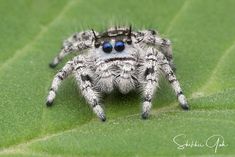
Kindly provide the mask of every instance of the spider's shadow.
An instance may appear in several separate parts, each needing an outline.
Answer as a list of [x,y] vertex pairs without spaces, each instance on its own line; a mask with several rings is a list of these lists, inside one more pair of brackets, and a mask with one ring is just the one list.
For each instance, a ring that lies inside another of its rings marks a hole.
[[108,115],[109,114],[116,115],[116,114],[120,115],[124,114],[125,115],[137,113],[139,113],[141,99],[141,95],[136,91],[132,91],[126,94],[123,94],[116,90],[109,94],[103,94],[101,103],[105,104],[104,107]]
[[[124,94],[121,93],[117,90],[115,90],[109,94],[102,94],[101,99],[101,104],[103,104],[103,107],[107,116],[110,117],[115,117],[125,115],[136,114],[140,113],[141,109],[142,99],[141,94],[138,90],[129,92],[130,93]],[[88,115],[86,116],[90,117],[92,113],[92,112],[89,108],[89,106],[81,95],[80,91],[77,86],[77,84],[75,80],[70,78],[64,82],[59,93],[57,97],[59,100],[56,99],[56,103],[59,104],[63,104],[65,105],[75,112],[75,109],[78,114]],[[153,101],[153,108],[157,108],[169,105],[172,101],[175,101],[173,93],[167,82],[161,79],[159,83],[160,87],[155,94],[155,97]]]

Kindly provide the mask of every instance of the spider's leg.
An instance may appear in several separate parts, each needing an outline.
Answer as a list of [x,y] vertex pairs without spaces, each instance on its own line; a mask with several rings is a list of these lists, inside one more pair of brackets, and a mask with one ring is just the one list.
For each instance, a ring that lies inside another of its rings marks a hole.
[[67,55],[72,53],[73,52],[82,51],[86,49],[91,48],[92,45],[93,35],[91,31],[83,31],[85,32],[76,33],[63,42],[62,48],[61,49],[59,53],[53,60],[49,65],[53,68],[57,66],[62,59]]
[[178,80],[177,79],[175,74],[174,73],[174,72],[171,67],[168,61],[164,55],[164,54],[158,51],[157,58],[159,60],[161,67],[162,72],[164,73],[166,78],[169,82],[174,91],[181,106],[184,110],[188,110],[189,108],[189,106],[186,99],[185,95],[183,93]]
[[81,93],[85,99],[91,107],[96,115],[103,121],[107,120],[106,119],[104,112],[100,104],[99,103],[99,98],[100,96],[98,92],[94,90],[93,82],[92,77],[92,71],[84,64],[85,60],[80,60],[79,62],[78,60],[76,67],[75,65],[75,69],[74,74],[77,81],[79,87],[81,91]]
[[143,93],[144,101],[142,107],[142,118],[144,119],[148,118],[149,113],[152,105],[152,99],[156,90],[157,86],[158,88],[159,74],[159,64],[158,66],[156,55],[154,55],[152,48],[149,48],[145,57],[144,70],[143,68],[144,76],[144,82],[147,82],[143,84]]
[[70,61],[68,61],[64,67],[56,74],[52,82],[52,83],[47,99],[47,103],[46,101],[47,106],[51,106],[56,96],[56,93],[58,89],[61,84],[62,80],[63,80],[70,74],[71,74],[72,71],[74,67],[74,60]]
[[156,37],[156,42],[157,40],[161,41],[160,44],[161,42],[160,50],[166,57],[169,63],[169,64],[174,72],[176,71],[176,67],[173,61],[172,45],[170,40],[168,39],[163,38],[157,39],[160,37]]
[[156,32],[155,30],[145,30],[143,31],[142,31],[144,36],[143,37],[143,42],[144,42],[149,45],[152,45],[158,48],[166,57],[170,65],[174,72],[175,70],[176,72],[176,68],[173,61],[173,58],[172,45],[170,40],[165,38],[161,38]]

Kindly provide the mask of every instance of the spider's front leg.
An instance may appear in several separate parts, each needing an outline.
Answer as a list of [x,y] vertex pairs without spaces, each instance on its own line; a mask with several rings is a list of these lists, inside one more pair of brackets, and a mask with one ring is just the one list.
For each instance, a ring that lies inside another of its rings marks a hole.
[[172,45],[170,40],[165,38],[161,38],[155,30],[143,30],[142,33],[144,34],[143,38],[143,42],[144,42],[149,45],[150,43],[150,45],[158,47],[158,48],[166,57],[170,65],[174,72],[175,70],[176,72],[176,68],[174,63],[173,60]]
[[171,67],[168,61],[164,55],[163,53],[159,52],[158,51],[157,58],[159,60],[161,67],[162,72],[165,74],[166,79],[168,79],[168,80],[171,85],[171,86],[173,89],[181,106],[184,110],[189,110],[189,106],[186,99],[185,95],[183,93],[178,80],[177,79],[175,74],[174,73],[174,72]]
[[148,118],[149,114],[152,104],[152,99],[156,90],[157,86],[158,88],[159,74],[159,66],[157,62],[157,59],[152,50],[152,48],[149,48],[145,57],[144,68],[143,70],[144,74],[144,83],[142,88],[143,90],[143,95],[144,101],[142,107],[142,118],[144,119]]
[[92,31],[83,31],[85,32],[76,33],[63,42],[62,48],[61,49],[59,53],[53,60],[49,65],[52,68],[56,67],[63,58],[67,55],[73,52],[80,51],[82,51],[86,49],[91,48],[93,38],[93,34]]
[[103,121],[107,120],[106,119],[104,112],[101,106],[100,107],[99,98],[100,96],[98,92],[94,89],[92,76],[93,76],[92,72],[85,64],[86,61],[84,60],[81,60],[77,61],[77,66],[76,64],[74,74],[81,92],[85,99],[93,110],[96,115]]
[[74,67],[74,60],[70,61],[68,61],[64,67],[56,74],[52,82],[52,83],[47,99],[47,103],[46,101],[47,106],[51,106],[56,96],[56,93],[63,80],[69,75],[70,75]]

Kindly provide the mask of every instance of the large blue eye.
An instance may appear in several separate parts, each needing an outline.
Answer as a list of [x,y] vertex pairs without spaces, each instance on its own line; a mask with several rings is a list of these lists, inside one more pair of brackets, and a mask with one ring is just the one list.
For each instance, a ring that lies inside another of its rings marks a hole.
[[114,49],[119,52],[123,51],[125,49],[125,45],[123,41],[117,41],[115,44],[115,45]]
[[104,42],[102,46],[103,51],[107,53],[110,53],[111,52],[113,48],[111,44],[108,42]]

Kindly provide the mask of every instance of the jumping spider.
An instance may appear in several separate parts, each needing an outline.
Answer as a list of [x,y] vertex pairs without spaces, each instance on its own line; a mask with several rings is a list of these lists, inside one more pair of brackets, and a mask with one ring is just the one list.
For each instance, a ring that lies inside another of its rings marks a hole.
[[142,112],[142,118],[145,119],[148,117],[152,104],[152,100],[158,84],[160,74],[164,74],[174,91],[182,108],[188,111],[189,107],[178,81],[174,73],[175,68],[173,63],[171,43],[168,39],[164,39],[159,36],[156,31],[152,30],[132,31],[131,25],[130,27],[117,27],[111,28],[101,34],[92,30],[76,33],[66,40],[64,41],[63,46],[60,52],[50,64],[50,67],[54,67],[67,55],[73,52],[81,52],[81,54],[68,61],[62,69],[54,77],[46,102],[47,106],[51,106],[61,83],[68,75],[73,74],[81,91],[82,94],[95,113],[102,121],[106,120],[104,112],[100,104],[100,98],[102,93],[109,93],[116,89],[125,94],[131,91],[137,89],[141,91],[143,97]]

